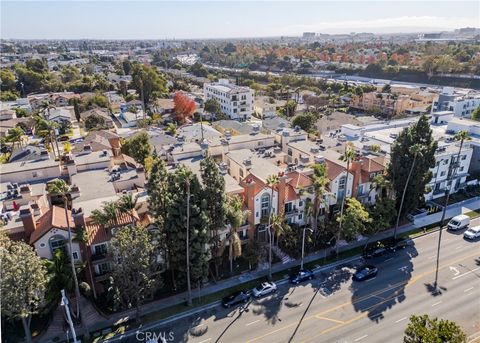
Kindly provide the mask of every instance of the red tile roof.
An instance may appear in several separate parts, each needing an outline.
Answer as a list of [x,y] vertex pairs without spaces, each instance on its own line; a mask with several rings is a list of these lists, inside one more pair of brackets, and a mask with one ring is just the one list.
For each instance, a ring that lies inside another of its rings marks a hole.
[[[128,213],[117,210],[117,219],[116,223],[110,223],[105,227],[95,224],[90,220],[87,221],[86,229],[87,237],[87,245],[93,245],[109,241],[112,237],[111,228],[125,226],[132,223],[132,218]],[[138,223],[140,219],[137,214],[135,210],[133,214]]]
[[[65,209],[57,206],[53,206],[49,210],[44,213],[36,222],[36,229],[32,234],[30,238],[30,244],[34,243],[53,228],[56,228],[68,231],[67,222],[65,214]],[[70,210],[67,210],[67,214],[71,230],[75,233],[75,227],[72,215]]]
[[297,171],[293,171],[285,175],[290,179],[288,182],[293,188],[297,189],[301,187],[306,188],[306,187],[310,187],[313,183],[312,179],[309,177]]

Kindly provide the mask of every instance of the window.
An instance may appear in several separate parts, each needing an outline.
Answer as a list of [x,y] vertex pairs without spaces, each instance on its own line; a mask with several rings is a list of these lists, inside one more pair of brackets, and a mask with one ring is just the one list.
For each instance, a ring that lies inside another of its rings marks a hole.
[[444,176],[445,175],[445,171],[442,171],[440,174],[440,176]]
[[290,147],[288,150],[288,156],[292,156],[293,154],[292,150]]
[[110,272],[110,264],[107,262],[103,262],[105,263],[98,264],[97,267],[97,275],[102,275],[107,273]]
[[47,247],[46,246],[46,244],[44,243],[40,243],[40,247],[43,248]]
[[239,173],[240,177],[243,178],[244,176],[243,170],[241,169],[240,168]]
[[78,260],[79,259],[78,252],[73,252],[73,255],[72,253],[74,260]]
[[302,207],[303,205],[303,201],[299,201],[299,207]]
[[467,157],[467,155],[462,155],[461,158],[461,160],[465,160]]
[[303,215],[301,214],[299,214],[298,219],[301,220],[302,220]]
[[60,236],[54,236],[50,238],[49,242],[52,253],[53,254],[56,250],[61,249],[62,249],[65,251],[66,244],[65,246],[65,241],[64,237]]
[[450,162],[449,161],[448,159],[444,160],[443,159],[443,164],[446,165]]
[[32,177],[35,178],[38,176],[37,172],[32,172]]
[[261,198],[261,213],[262,217],[268,215],[270,204],[270,195],[268,194],[263,194]]
[[102,243],[102,244],[95,245],[93,248],[93,254],[95,255],[106,254],[107,252],[107,247],[106,243]]
[[292,211],[293,209],[293,205],[290,201],[288,204],[287,202],[284,206],[285,210],[285,213],[288,213]]
[[462,172],[464,171],[464,167],[462,167],[464,166],[460,167],[459,171]]

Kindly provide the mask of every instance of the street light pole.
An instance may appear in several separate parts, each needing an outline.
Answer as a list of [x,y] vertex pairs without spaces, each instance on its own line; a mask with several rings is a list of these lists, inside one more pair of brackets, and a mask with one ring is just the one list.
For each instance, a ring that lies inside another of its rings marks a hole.
[[[305,241],[305,232],[307,229],[306,227],[303,228],[302,246],[301,265],[300,269],[303,270],[304,261],[304,257]],[[311,232],[313,232],[313,230],[312,229],[308,229]]]

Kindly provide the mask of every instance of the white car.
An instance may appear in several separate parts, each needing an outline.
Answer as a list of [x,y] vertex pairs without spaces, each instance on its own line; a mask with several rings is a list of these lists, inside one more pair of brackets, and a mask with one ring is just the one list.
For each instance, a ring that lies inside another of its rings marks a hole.
[[464,232],[464,238],[467,239],[472,240],[476,239],[480,237],[480,226],[476,226],[474,227],[473,227]]
[[277,287],[275,283],[271,282],[263,282],[252,290],[252,293],[254,297],[258,298],[266,295],[271,294],[277,291]]

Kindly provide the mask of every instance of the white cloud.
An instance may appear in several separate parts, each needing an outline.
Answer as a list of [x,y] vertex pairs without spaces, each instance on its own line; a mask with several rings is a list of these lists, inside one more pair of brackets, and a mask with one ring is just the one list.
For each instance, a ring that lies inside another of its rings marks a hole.
[[444,17],[430,16],[401,16],[403,17],[377,19],[371,20],[355,20],[328,22],[321,22],[313,24],[309,24],[295,25],[279,28],[275,34],[300,34],[304,32],[344,33],[355,31],[358,32],[382,32],[386,33],[397,32],[414,32],[420,30],[449,30],[467,26],[479,27],[479,18]]

